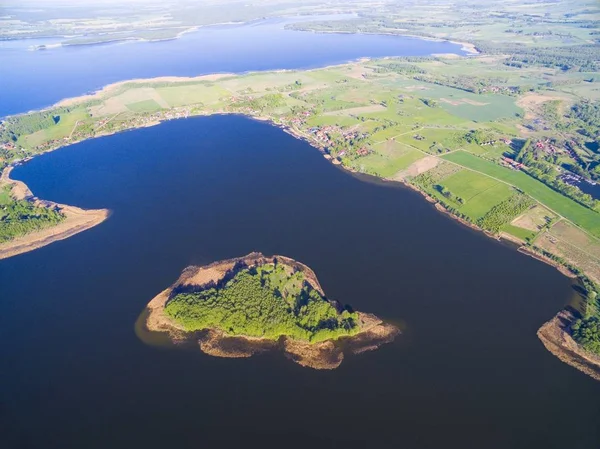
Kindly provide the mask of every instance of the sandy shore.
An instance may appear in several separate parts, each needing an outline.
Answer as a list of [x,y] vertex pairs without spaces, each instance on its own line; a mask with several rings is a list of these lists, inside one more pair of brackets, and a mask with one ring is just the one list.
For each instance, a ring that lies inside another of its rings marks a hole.
[[59,224],[37,231],[33,232],[0,244],[0,259],[4,259],[37,249],[57,241],[65,239],[99,224],[108,218],[110,213],[108,209],[90,210],[82,209],[74,206],[64,205],[48,201],[35,199],[25,183],[10,179],[10,173],[13,167],[7,167],[0,177],[0,186],[8,185],[12,187],[13,196],[19,200],[28,199],[38,206],[43,207],[59,208],[66,218]]
[[573,339],[567,330],[574,320],[573,314],[567,310],[563,310],[539,329],[537,334],[544,345],[550,352],[562,361],[579,370],[593,378],[600,381],[600,357],[583,350]]
[[314,288],[324,295],[323,291],[313,271],[308,267],[298,262],[283,256],[266,257],[259,253],[252,253],[243,257],[218,262],[202,267],[188,267],[174,284],[160,293],[150,301],[144,313],[145,321],[145,329],[137,329],[138,336],[150,344],[157,339],[143,333],[165,333],[173,343],[191,343],[198,346],[205,353],[215,357],[238,358],[248,357],[272,350],[280,350],[289,358],[300,365],[316,369],[333,369],[338,367],[342,362],[346,353],[356,354],[375,349],[384,344],[392,341],[399,332],[397,328],[389,324],[384,323],[374,315],[359,312],[359,324],[361,331],[356,335],[317,343],[313,343],[282,337],[278,340],[241,336],[230,336],[217,329],[210,329],[198,332],[187,332],[164,313],[165,305],[175,288],[203,288],[216,283],[231,273],[231,270],[240,265],[250,267],[272,262],[276,260],[303,272],[307,281]]

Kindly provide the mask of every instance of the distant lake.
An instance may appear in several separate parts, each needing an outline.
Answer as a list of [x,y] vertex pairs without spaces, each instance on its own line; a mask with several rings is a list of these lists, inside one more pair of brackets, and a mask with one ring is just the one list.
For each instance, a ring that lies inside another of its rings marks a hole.
[[[600,383],[564,364],[546,350],[536,336],[537,328],[574,297],[572,283],[555,269],[453,221],[409,189],[368,178],[359,179],[331,165],[315,149],[269,125],[234,115],[180,120],[84,142],[36,158],[15,170],[15,177],[28,183],[39,197],[88,208],[108,207],[115,213],[102,225],[44,248],[0,262],[0,445],[3,449],[212,448],[269,448],[551,449],[596,449],[600,440]],[[313,267],[327,295],[397,324],[404,332],[394,342],[373,352],[348,357],[336,371],[317,371],[304,368],[275,353],[244,359],[218,359],[194,350],[159,348],[145,345],[135,336],[134,323],[148,301],[177,278],[184,267],[258,251],[289,256]]]
[[[59,42],[59,39],[44,39],[9,41],[0,41],[0,80],[2,87],[0,106],[0,117],[48,106],[64,98],[81,95],[117,81],[170,75],[175,76],[193,76],[212,73],[311,68],[341,63],[364,57],[407,56],[425,56],[434,53],[464,53],[459,45],[398,36],[347,34],[321,34],[283,29],[287,23],[312,19],[306,17],[293,19],[273,19],[246,24],[205,27],[174,40],[155,42],[134,42],[62,47],[38,51],[27,50],[32,46]],[[348,16],[317,16],[323,19]]]

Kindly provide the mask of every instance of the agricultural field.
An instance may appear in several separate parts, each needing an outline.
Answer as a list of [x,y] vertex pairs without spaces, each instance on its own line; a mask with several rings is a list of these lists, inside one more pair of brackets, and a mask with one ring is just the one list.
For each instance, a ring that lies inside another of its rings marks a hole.
[[[72,100],[68,109],[51,110],[7,119],[5,127],[0,129],[0,138],[16,140],[16,149],[0,153],[5,164],[18,157],[28,156],[72,142],[176,118],[217,113],[234,113],[269,119],[311,142],[336,163],[355,171],[413,184],[460,217],[495,234],[503,233],[525,242],[541,242],[545,235],[565,244],[553,250],[566,255],[566,247],[577,246],[576,234],[555,235],[562,227],[547,228],[555,223],[574,223],[576,229],[591,240],[600,235],[600,214],[578,203],[522,171],[501,166],[502,158],[516,159],[525,140],[542,133],[525,127],[543,113],[548,117],[551,111],[567,111],[577,101],[569,91],[574,83],[559,93],[542,91],[549,82],[566,78],[559,70],[531,67],[520,70],[504,65],[499,55],[467,58],[392,58],[369,60],[321,69],[214,76],[209,78],[140,80],[108,88],[90,99]],[[570,252],[565,258],[581,259],[581,254],[600,252],[597,246],[593,245],[581,253]],[[589,148],[586,161],[593,164],[595,152]],[[517,92],[529,86],[536,86],[536,92]],[[564,151],[558,159],[573,164]],[[559,101],[553,109],[543,105],[553,101]],[[457,76],[466,72],[470,74],[466,79]],[[581,265],[592,266],[591,259]]]
[[596,236],[600,236],[600,215],[573,201],[533,178],[522,172],[503,167],[482,159],[463,151],[458,151],[442,157],[447,160],[484,174],[514,186],[555,212],[559,214]]
[[[355,170],[376,175],[383,178],[389,178],[406,169],[414,163],[424,158],[424,154],[418,151],[404,147],[397,147],[397,149],[379,151],[376,149],[373,152],[366,156],[351,162],[351,167]],[[375,148],[381,148],[381,146],[376,146]]]
[[135,113],[154,112],[158,111],[163,108],[153,99],[148,99],[150,100],[145,100],[137,102],[127,104],[127,108],[131,111]]
[[589,238],[586,234],[569,224],[561,221],[548,231],[544,232],[535,239],[535,245],[560,257],[583,270],[595,283],[600,283],[600,242]]
[[523,214],[515,218],[510,225],[511,229],[516,228],[523,230],[523,232],[530,232],[535,235],[546,227],[548,227],[558,219],[558,216],[542,206],[536,205],[528,210]]
[[500,228],[503,234],[505,233],[517,238],[518,239],[523,242],[532,242],[537,234],[536,232],[509,224],[506,224]]

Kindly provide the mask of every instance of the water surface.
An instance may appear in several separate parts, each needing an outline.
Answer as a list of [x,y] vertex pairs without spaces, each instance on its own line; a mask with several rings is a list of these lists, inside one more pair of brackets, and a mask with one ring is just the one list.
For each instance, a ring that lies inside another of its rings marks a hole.
[[312,68],[341,63],[364,57],[407,56],[425,56],[435,53],[464,53],[459,45],[397,36],[347,34],[323,34],[285,30],[285,23],[312,18],[273,19],[241,25],[229,25],[205,27],[174,40],[155,42],[71,46],[41,51],[27,51],[30,46],[55,43],[56,39],[43,39],[0,42],[0,80],[2,84],[2,100],[0,104],[0,117],[48,106],[64,98],[81,95],[117,81],[162,76],[194,76],[213,73]]
[[[314,448],[561,448],[596,449],[600,440],[600,385],[548,353],[534,334],[540,325],[555,314],[574,295],[570,282],[556,270],[461,225],[439,213],[417,193],[401,187],[361,181],[329,164],[314,148],[266,124],[239,117],[217,116],[182,120],[80,143],[39,157],[13,172],[40,197],[88,208],[109,207],[115,213],[102,225],[45,248],[0,262],[0,358],[2,365],[0,429],[8,448],[94,449],[143,447],[147,449],[215,447]],[[276,353],[246,359],[217,359],[198,352],[145,346],[134,334],[135,320],[148,301],[177,278],[184,267],[255,252],[287,255],[312,267],[328,296],[398,324],[405,333],[375,352],[347,358],[337,371],[318,371],[302,368]]]

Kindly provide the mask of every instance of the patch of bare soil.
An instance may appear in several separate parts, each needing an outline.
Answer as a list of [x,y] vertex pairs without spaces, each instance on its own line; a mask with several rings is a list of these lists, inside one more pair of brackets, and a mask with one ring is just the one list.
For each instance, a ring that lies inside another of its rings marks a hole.
[[21,236],[0,244],[0,259],[4,259],[37,249],[57,241],[65,239],[99,224],[108,218],[110,211],[106,209],[92,210],[85,210],[74,206],[64,205],[48,201],[34,199],[31,191],[23,182],[10,179],[9,175],[13,167],[9,167],[1,174],[0,185],[8,185],[12,188],[11,193],[17,200],[29,199],[34,205],[41,207],[58,208],[66,217],[63,221],[53,226]]
[[7,167],[0,176],[0,187],[5,186],[10,186],[12,196],[17,200],[22,200],[27,199],[33,197],[33,194],[26,184],[21,181],[11,179],[9,174],[13,171],[13,167]]
[[537,115],[537,111],[540,105],[545,102],[555,100],[564,100],[564,97],[560,96],[543,94],[539,93],[527,93],[519,98],[515,104],[520,107],[525,111],[524,119],[534,119]]
[[479,52],[474,44],[468,42],[458,41],[448,41],[455,44],[458,44],[462,46],[461,49],[462,50],[473,55],[477,55],[480,53]]
[[499,232],[499,237],[504,240],[510,241],[516,244],[522,245],[525,242],[519,238],[508,233],[504,232]]
[[343,73],[349,76],[349,77],[354,78],[359,80],[363,80],[365,72],[371,72],[371,70],[367,69],[363,66],[358,64],[351,64],[348,71],[347,71]]
[[453,106],[457,106],[461,104],[461,102],[460,101],[445,99],[447,98],[440,98],[440,101],[444,103],[449,104]]
[[432,156],[426,156],[423,158],[418,160],[413,163],[406,169],[398,172],[390,178],[392,180],[401,181],[406,179],[415,177],[430,170],[434,168],[439,164],[440,160]]
[[573,314],[567,310],[563,310],[557,314],[554,318],[546,323],[538,330],[537,335],[548,350],[562,361],[583,372],[596,380],[600,380],[600,357],[586,351],[575,342],[568,331],[574,319]]
[[557,237],[546,231],[536,239],[536,245],[550,252],[563,258],[573,265],[578,267],[584,271],[594,282],[600,282],[600,258],[592,253],[584,250],[566,240]]
[[464,103],[475,106],[485,106],[489,104],[490,103],[481,102],[465,98],[463,98],[460,100]]
[[474,106],[484,106],[489,104],[490,103],[485,103],[465,98],[456,99],[452,100],[444,98],[440,98],[440,101],[451,105],[456,106],[463,104],[468,104]]
[[202,267],[189,267],[185,269],[179,279],[170,287],[160,293],[150,301],[143,315],[145,321],[141,327],[136,324],[136,331],[142,340],[151,344],[159,340],[143,333],[165,333],[173,343],[183,343],[196,342],[201,350],[207,354],[218,357],[239,358],[248,357],[272,350],[280,350],[289,358],[302,366],[318,369],[333,369],[338,367],[343,360],[345,352],[356,354],[377,348],[383,344],[391,342],[400,331],[394,326],[384,323],[374,315],[359,313],[359,326],[361,330],[357,335],[316,343],[301,341],[283,337],[277,341],[261,338],[242,336],[231,336],[218,329],[209,329],[198,332],[187,332],[163,312],[170,297],[175,289],[196,288],[209,288],[227,276],[233,275],[238,269],[270,263],[276,260],[293,270],[300,270],[312,287],[324,295],[323,291],[314,272],[306,266],[292,259],[282,256],[265,257],[260,253],[252,253],[246,256],[218,262]]
[[[517,227],[525,229],[536,232],[540,230],[543,223],[538,223],[537,216],[531,211],[527,211],[527,212],[515,218],[511,223],[513,225]],[[538,206],[534,206],[535,209]]]
[[245,358],[277,348],[278,342],[271,340],[257,338],[228,336],[221,331],[216,329],[209,329],[197,338],[201,350],[206,354],[217,357],[232,358]]

